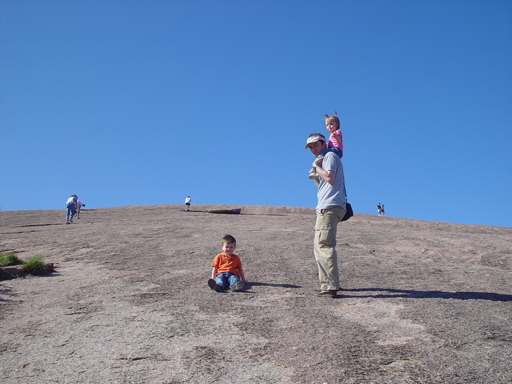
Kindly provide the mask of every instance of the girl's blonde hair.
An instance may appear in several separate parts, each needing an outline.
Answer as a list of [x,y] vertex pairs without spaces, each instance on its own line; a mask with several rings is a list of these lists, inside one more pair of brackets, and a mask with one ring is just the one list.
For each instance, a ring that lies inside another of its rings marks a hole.
[[334,115],[329,116],[328,114],[325,114],[325,123],[336,123],[339,129],[340,125],[340,122],[338,116],[337,118],[337,113],[335,110]]

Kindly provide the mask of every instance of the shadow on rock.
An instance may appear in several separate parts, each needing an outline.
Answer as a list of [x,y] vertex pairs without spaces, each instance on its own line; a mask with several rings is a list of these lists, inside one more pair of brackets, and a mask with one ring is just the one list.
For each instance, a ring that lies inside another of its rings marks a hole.
[[507,302],[512,301],[512,295],[492,293],[482,292],[455,292],[433,291],[425,291],[403,290],[394,289],[376,288],[344,289],[340,289],[340,291],[347,292],[384,292],[380,293],[361,295],[354,295],[350,296],[345,294],[344,297],[363,298],[393,298],[397,297],[423,299],[428,298],[457,299],[455,300],[483,300]]
[[272,287],[289,288],[301,288],[301,286],[286,284],[276,284],[266,283],[256,282],[252,282],[247,284],[250,286],[268,286]]

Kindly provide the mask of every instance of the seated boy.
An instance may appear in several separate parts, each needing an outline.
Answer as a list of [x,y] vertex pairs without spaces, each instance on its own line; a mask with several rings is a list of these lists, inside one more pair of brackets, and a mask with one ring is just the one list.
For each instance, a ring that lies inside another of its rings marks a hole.
[[240,258],[233,253],[236,246],[236,241],[234,237],[230,235],[224,235],[222,243],[222,247],[223,253],[218,254],[212,261],[212,277],[208,282],[209,287],[217,292],[220,292],[229,287],[232,292],[243,290],[246,282]]

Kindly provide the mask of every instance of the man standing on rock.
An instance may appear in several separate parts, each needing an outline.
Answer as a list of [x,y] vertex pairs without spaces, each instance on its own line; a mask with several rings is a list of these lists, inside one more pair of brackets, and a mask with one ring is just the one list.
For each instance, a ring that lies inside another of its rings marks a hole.
[[309,148],[315,159],[313,166],[320,177],[314,180],[318,190],[317,194],[318,204],[316,208],[317,216],[315,228],[314,251],[319,271],[320,289],[316,295],[326,297],[336,297],[339,286],[339,275],[337,255],[335,247],[336,241],[337,226],[346,213],[346,196],[343,167],[340,159],[335,153],[328,151],[325,138],[321,133],[313,133],[308,137],[305,149]]

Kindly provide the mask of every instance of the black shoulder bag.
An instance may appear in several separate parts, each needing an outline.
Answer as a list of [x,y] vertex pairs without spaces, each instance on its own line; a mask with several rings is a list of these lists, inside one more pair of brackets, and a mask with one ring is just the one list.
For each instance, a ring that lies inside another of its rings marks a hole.
[[345,183],[345,180],[343,180],[344,182],[345,193],[346,201],[346,213],[342,219],[341,221],[346,221],[352,217],[353,215],[354,214],[350,203],[348,203],[347,198]]

